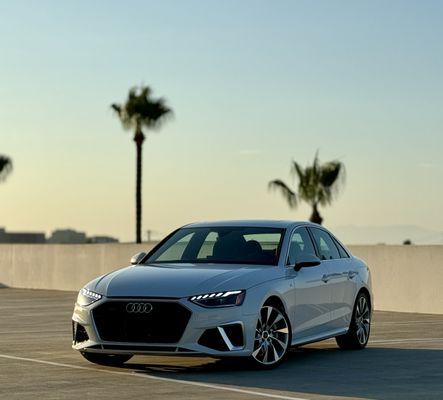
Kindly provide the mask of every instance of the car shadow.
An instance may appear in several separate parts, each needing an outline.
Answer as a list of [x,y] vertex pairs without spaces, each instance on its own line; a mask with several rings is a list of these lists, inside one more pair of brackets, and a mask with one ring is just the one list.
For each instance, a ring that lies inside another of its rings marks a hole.
[[[410,398],[443,399],[443,351],[431,349],[414,349],[369,347],[363,351],[342,351],[331,346],[331,348],[299,348],[291,351],[286,362],[274,370],[258,370],[248,367],[246,363],[227,359],[223,360],[200,359],[193,365],[189,365],[189,361],[183,363],[176,358],[170,363],[158,363],[147,364],[127,363],[125,367],[133,369],[138,373],[145,373],[161,377],[199,382],[207,384],[218,384],[263,391],[282,392],[286,395],[319,395],[353,397],[377,399],[405,399]],[[144,358],[149,362],[149,357]]]

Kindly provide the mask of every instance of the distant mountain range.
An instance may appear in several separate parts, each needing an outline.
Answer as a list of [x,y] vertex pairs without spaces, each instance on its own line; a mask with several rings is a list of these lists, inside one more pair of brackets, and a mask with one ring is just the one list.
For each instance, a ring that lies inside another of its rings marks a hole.
[[435,231],[413,225],[376,226],[358,226],[349,225],[345,226],[339,226],[331,229],[343,243],[351,244],[401,244],[407,239],[411,240],[413,244],[443,244],[443,231]]

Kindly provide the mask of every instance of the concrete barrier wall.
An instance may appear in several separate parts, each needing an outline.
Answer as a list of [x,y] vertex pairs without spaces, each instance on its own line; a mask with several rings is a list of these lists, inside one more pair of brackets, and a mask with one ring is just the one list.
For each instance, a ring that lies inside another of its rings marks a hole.
[[350,246],[351,251],[358,257],[366,261],[371,271],[374,296],[375,300],[375,308],[379,310],[390,311],[430,313],[443,314],[443,245],[404,246],[378,245],[376,246]]
[[138,245],[134,244],[113,244],[62,245],[50,244],[32,244],[28,245],[20,244],[0,244],[0,284],[12,287],[21,288],[70,290],[77,290],[94,278],[98,276],[122,267],[130,265],[130,257],[138,252],[150,250],[155,243]]
[[[140,245],[130,244],[58,245],[45,244],[39,245],[8,244],[0,245],[0,285],[21,288],[67,290],[77,290],[90,280],[100,275],[129,264],[130,257],[134,254],[152,248],[153,243]],[[353,253],[367,262],[372,272],[373,288],[375,300],[375,308],[379,310],[443,314],[443,246],[350,246]]]

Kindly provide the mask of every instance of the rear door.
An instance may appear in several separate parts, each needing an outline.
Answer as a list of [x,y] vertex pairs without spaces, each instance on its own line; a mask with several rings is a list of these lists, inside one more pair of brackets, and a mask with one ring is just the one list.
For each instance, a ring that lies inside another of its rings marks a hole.
[[358,287],[357,282],[357,278],[358,272],[349,253],[339,241],[331,235],[338,250],[340,255],[340,261],[335,272],[340,275],[343,282],[344,292],[342,293],[332,291],[333,300],[339,305],[336,309],[332,316],[334,325],[338,328],[343,327],[347,328],[351,320],[354,305],[354,301]]
[[353,295],[353,283],[350,279],[351,260],[345,251],[339,247],[337,242],[325,229],[310,227],[319,256],[327,269],[326,281],[330,289],[331,296],[330,301],[331,329],[340,329],[349,326],[349,322],[352,312],[351,298]]
[[299,227],[292,233],[288,255],[287,265],[288,271],[293,280],[294,307],[292,311],[292,316],[293,342],[301,342],[322,334],[330,329],[331,316],[330,313],[330,290],[328,286],[325,282],[325,278],[328,272],[324,263],[314,267],[303,268],[297,272],[293,269],[296,262],[302,259],[304,254],[316,254],[315,249],[310,235],[305,227]]

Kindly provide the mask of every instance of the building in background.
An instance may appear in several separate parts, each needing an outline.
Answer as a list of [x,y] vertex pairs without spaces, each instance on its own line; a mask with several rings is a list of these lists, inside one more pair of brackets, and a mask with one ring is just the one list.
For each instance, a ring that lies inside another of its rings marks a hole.
[[6,232],[5,228],[0,228],[0,243],[21,243],[26,244],[41,243],[45,243],[46,241],[45,233],[39,232]]
[[116,238],[105,235],[87,236],[85,232],[82,232],[71,229],[58,229],[53,231],[51,236],[46,242],[56,244],[82,244],[89,243],[93,244],[102,243],[115,243],[120,241]]
[[51,236],[48,239],[47,243],[60,244],[80,244],[87,243],[87,238],[85,232],[79,232],[72,229],[58,229],[53,231]]
[[85,232],[77,231],[73,229],[57,229],[53,231],[50,237],[47,240],[44,232],[7,232],[4,228],[0,228],[0,243],[15,243],[30,244],[34,243],[67,244],[84,244],[91,243],[89,244],[108,243],[116,243],[120,241],[116,238],[105,235],[97,235],[88,237]]
[[87,238],[87,242],[90,243],[115,243],[120,241],[116,238],[108,236],[92,236]]

